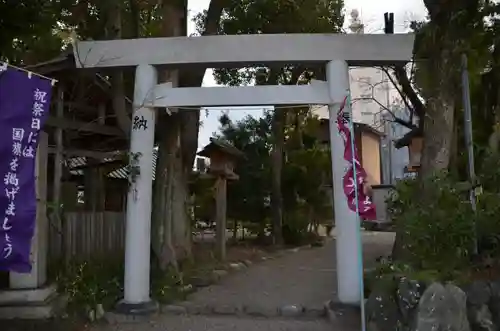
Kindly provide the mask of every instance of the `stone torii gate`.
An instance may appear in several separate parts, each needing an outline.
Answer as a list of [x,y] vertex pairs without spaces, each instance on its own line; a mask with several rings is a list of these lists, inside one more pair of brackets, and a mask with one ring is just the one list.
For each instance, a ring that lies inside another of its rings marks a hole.
[[[349,209],[343,190],[342,177],[344,172],[343,141],[337,130],[335,122],[337,112],[349,89],[349,66],[378,66],[409,62],[412,57],[414,36],[410,34],[383,35],[331,34],[273,34],[269,35],[235,35],[136,39],[101,41],[79,41],[74,44],[76,63],[79,68],[136,67],[133,119],[130,150],[131,155],[141,155],[134,161],[140,170],[128,194],[126,220],[125,275],[124,298],[120,305],[124,311],[132,313],[147,310],[155,306],[150,297],[150,240],[152,197],[152,175],[155,122],[155,107],[199,107],[222,106],[324,104],[329,105],[330,119],[330,133],[335,215],[337,233],[336,252],[338,287],[338,299],[345,304],[360,304],[361,290],[359,279],[362,269],[359,259],[361,246],[357,237],[360,225],[357,214]],[[158,84],[156,65],[165,68],[178,68],[184,66],[196,66],[205,68],[232,67],[238,68],[255,65],[275,65],[326,64],[327,81],[313,81],[310,85],[287,86],[221,87],[174,88],[170,82]]]

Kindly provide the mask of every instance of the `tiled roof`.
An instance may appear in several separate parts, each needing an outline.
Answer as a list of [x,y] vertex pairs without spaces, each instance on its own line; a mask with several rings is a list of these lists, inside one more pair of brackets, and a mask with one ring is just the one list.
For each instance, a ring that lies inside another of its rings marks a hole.
[[[84,176],[84,170],[80,169],[73,169],[78,168],[84,167],[87,163],[86,157],[75,157],[67,160],[66,162],[67,166],[70,170],[70,174],[77,176]],[[124,167],[119,168],[108,173],[107,178],[120,179],[128,180],[128,173],[127,166],[122,166]],[[153,166],[152,173],[153,181],[155,178],[155,174],[157,162],[158,155],[158,151],[155,149],[153,152]],[[116,160],[111,158],[103,159],[103,162],[111,162]]]
[[210,153],[214,150],[219,150],[237,158],[244,157],[244,153],[228,142],[220,139],[210,138],[210,143],[206,146],[199,152],[198,151],[197,155],[205,157],[210,157]]
[[[84,170],[80,169],[75,169],[73,168],[84,167],[87,163],[87,157],[74,157],[66,161],[71,174],[78,176],[84,176]],[[108,178],[121,179],[128,179],[128,174],[127,165],[117,169],[111,172],[107,175]],[[156,164],[158,156],[157,150],[154,150],[153,155],[153,181],[155,177]],[[112,158],[107,158],[102,161],[107,162],[116,161]]]

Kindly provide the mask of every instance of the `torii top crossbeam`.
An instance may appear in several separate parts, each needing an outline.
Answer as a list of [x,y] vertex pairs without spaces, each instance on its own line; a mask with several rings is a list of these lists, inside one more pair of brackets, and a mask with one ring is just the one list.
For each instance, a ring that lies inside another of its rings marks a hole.
[[343,60],[352,66],[374,66],[410,61],[413,53],[414,34],[408,34],[263,34],[261,35],[233,35],[132,39],[97,41],[81,41],[76,43],[75,48],[76,65],[80,68],[130,66],[145,64],[170,66],[197,65],[207,68],[230,67],[243,67],[253,65],[273,64],[324,63],[334,60]]

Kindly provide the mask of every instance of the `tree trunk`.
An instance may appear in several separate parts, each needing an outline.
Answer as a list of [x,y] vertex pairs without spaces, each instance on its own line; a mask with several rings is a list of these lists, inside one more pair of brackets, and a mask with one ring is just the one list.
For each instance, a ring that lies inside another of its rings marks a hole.
[[[154,186],[154,198],[152,224],[152,247],[159,260],[160,267],[164,269],[173,264],[177,267],[177,261],[190,256],[191,250],[188,230],[190,225],[187,212],[187,205],[189,197],[188,190],[188,177],[191,173],[187,172],[182,158],[181,127],[180,115],[177,110],[171,108],[170,115],[162,111],[157,118],[158,146],[158,155],[156,167],[156,176]],[[187,10],[177,4],[165,1],[162,6],[163,18],[163,35],[167,37],[185,35],[186,29],[183,25],[185,15],[187,15]],[[178,71],[168,71],[161,74],[161,81],[171,81],[174,87],[178,85]]]
[[435,172],[448,169],[450,162],[451,151],[453,135],[454,113],[454,103],[453,98],[449,98],[443,95],[429,100],[427,107],[427,111],[424,123],[424,132],[422,153],[420,170],[419,175],[423,177],[431,175]]
[[458,130],[459,124],[459,117],[460,111],[456,106],[455,108],[453,130],[453,134],[452,138],[450,156],[450,172],[455,176],[459,176],[460,171],[459,152],[459,146],[461,145],[459,139],[460,139]]
[[273,117],[272,126],[273,141],[272,158],[272,182],[271,203],[273,222],[272,221],[273,237],[273,244],[278,245],[283,243],[282,229],[283,209],[283,200],[281,188],[283,163],[284,143],[285,111],[282,109],[276,109]]
[[129,35],[133,38],[139,38],[141,34],[140,32],[141,28],[141,14],[140,7],[138,3],[139,0],[129,0],[128,3],[129,3],[130,15],[129,27],[130,31]]
[[[154,189],[153,221],[152,228],[153,250],[160,259],[160,266],[164,268],[170,264],[191,255],[191,223],[188,216],[187,208],[189,201],[189,194],[188,183],[198,144],[199,118],[199,110],[181,110],[170,115],[164,114],[158,116],[157,127],[159,135],[158,156]],[[171,1],[158,1],[162,7],[163,17],[163,37],[187,35],[187,0]],[[178,72],[166,72],[167,79],[181,87],[200,86],[204,77],[205,69],[197,69]],[[211,0],[205,23],[204,35],[216,34],[223,8],[226,4],[227,0]]]
[[227,221],[226,217],[227,207],[227,180],[222,177],[216,178],[215,187],[216,213],[216,248],[217,258],[221,261],[226,261],[226,246],[227,242],[226,238],[227,228]]
[[[127,137],[130,133],[131,118],[127,111],[125,93],[124,74],[122,70],[116,69],[111,72],[110,76],[110,80],[112,92],[112,108],[120,128]],[[117,0],[111,2],[108,0],[105,6],[105,11],[107,15],[106,28],[106,39],[122,39],[122,2]]]
[[159,258],[160,266],[163,269],[190,255],[189,224],[186,205],[187,199],[187,177],[180,156],[179,119],[174,116],[171,116],[157,124],[160,134],[159,146],[154,189],[153,219],[152,236],[153,248]]

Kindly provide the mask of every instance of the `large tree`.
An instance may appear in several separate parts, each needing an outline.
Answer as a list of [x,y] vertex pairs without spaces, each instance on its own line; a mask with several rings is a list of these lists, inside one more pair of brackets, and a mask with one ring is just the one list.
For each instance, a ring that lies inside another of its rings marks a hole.
[[[157,126],[159,139],[158,144],[159,150],[154,191],[153,220],[152,232],[154,241],[153,248],[160,259],[160,264],[163,268],[177,260],[190,256],[191,221],[188,215],[189,193],[189,179],[191,174],[197,148],[198,134],[200,122],[200,111],[195,109],[174,109],[159,116]],[[159,32],[161,36],[187,36],[188,0],[168,1],[158,0],[163,21]],[[225,7],[230,3],[226,0],[212,0],[200,25],[200,34],[205,35],[217,34],[222,13]],[[205,69],[180,70],[164,72],[161,79],[171,81],[179,87],[186,87],[201,86],[202,81],[205,73]]]
[[[80,1],[68,0],[38,1],[5,1],[0,1],[0,11],[5,14],[1,16],[2,34],[0,41],[0,59],[6,59],[15,64],[30,64],[49,59],[58,55],[63,44],[56,30],[73,30],[80,39],[111,39],[137,37],[149,37],[187,35],[187,0],[168,1],[158,0],[146,1],[138,0]],[[187,184],[196,150],[199,125],[199,110],[182,111],[160,116],[158,123],[158,135],[159,157],[155,190],[154,219],[160,230],[153,228],[153,234],[161,233],[161,237],[156,236],[157,242],[156,251],[161,258],[163,266],[169,264],[175,255],[166,245],[174,232],[174,244],[169,246],[179,246],[179,256],[189,254],[189,244],[188,235],[189,221],[186,214]],[[129,134],[131,109],[126,109],[125,96],[130,94],[134,75],[126,70],[119,69],[108,73],[113,87],[113,107],[121,129],[125,136]],[[202,25],[202,34],[213,34],[217,32],[223,8],[231,2],[226,0],[212,0]],[[180,86],[200,86],[205,72],[199,69],[186,71],[162,73],[162,80],[173,79]],[[170,170],[167,176],[166,170]]]
[[[481,123],[493,118],[498,103],[495,85],[498,69],[498,31],[498,19],[491,15],[499,10],[499,4],[489,0],[459,1],[429,1],[423,1],[429,13],[426,22],[414,22],[412,26],[416,33],[415,48],[415,62],[406,67],[400,66],[392,67],[389,71],[396,81],[404,100],[414,117],[418,119],[417,123],[397,119],[398,123],[406,126],[412,130],[408,135],[396,143],[397,148],[407,145],[411,137],[423,135],[424,143],[422,154],[420,174],[426,176],[436,171],[448,169],[451,161],[456,161],[458,150],[457,144],[461,143],[463,139],[456,134],[460,131],[454,130],[461,122],[462,106],[460,73],[461,67],[460,58],[463,53],[469,57],[469,73],[471,77],[472,92],[477,91],[482,96],[476,95],[473,106],[475,115],[484,114],[478,117]],[[492,128],[483,128],[482,133],[488,135]]]
[[[473,101],[473,116],[477,119],[475,136],[484,144],[490,135],[494,142],[493,126],[487,122],[495,118],[498,111],[498,24],[497,18],[491,15],[498,12],[499,5],[490,0],[458,1],[425,0],[424,3],[429,13],[428,21],[413,24],[416,34],[414,53],[416,60],[412,65],[413,80],[409,77],[407,68],[397,66],[393,68],[395,76],[403,93],[404,100],[418,120],[417,126],[407,122],[412,131],[395,145],[402,146],[408,143],[410,138],[417,135],[423,136],[423,146],[419,176],[422,180],[440,170],[452,170],[458,173],[457,166],[466,155],[463,151],[459,156],[459,146],[464,146],[463,139],[459,134],[463,132],[461,119],[463,114],[461,74],[461,57],[464,53],[469,59],[469,71]],[[394,248],[395,258],[404,257],[404,251],[398,234]],[[461,171],[463,181],[465,172]]]

